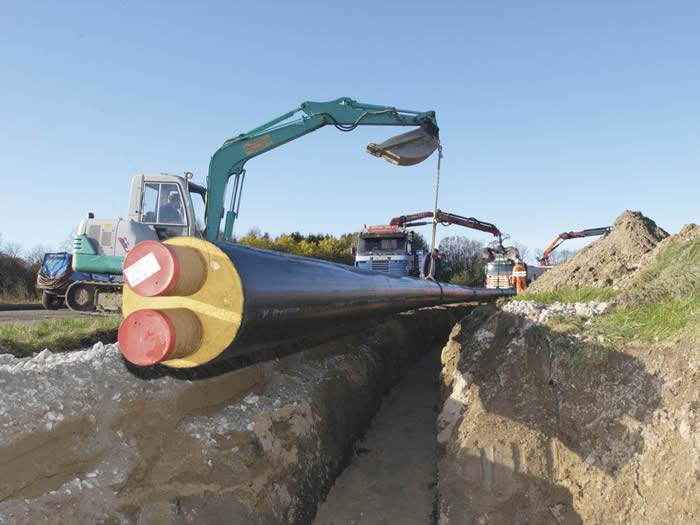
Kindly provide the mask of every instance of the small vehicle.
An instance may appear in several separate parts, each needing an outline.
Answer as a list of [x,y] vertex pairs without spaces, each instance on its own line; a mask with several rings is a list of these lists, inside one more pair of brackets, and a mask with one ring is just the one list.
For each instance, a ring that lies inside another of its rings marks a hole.
[[[72,271],[72,255],[67,252],[44,253],[41,267],[37,273],[36,287],[42,290],[42,304],[46,310],[56,310],[63,306],[68,291],[75,283],[98,282],[108,286],[115,286],[120,287],[123,280],[121,276],[78,272]],[[81,287],[71,290],[70,295],[81,294]]]

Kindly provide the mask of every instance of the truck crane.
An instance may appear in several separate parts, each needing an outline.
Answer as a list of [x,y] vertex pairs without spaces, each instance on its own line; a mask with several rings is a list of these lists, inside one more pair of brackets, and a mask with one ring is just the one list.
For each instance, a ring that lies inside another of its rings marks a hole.
[[[390,225],[399,225],[406,228],[430,224],[434,222],[442,224],[444,226],[455,224],[493,234],[498,238],[500,244],[502,239],[502,235],[500,231],[494,224],[478,220],[472,217],[464,217],[459,215],[443,212],[439,209],[434,212],[423,212],[410,215],[402,216],[391,219]],[[433,221],[414,222],[428,217],[433,217]]]
[[[123,258],[136,243],[146,240],[160,240],[174,236],[200,236],[208,240],[231,240],[234,222],[239,214],[246,162],[250,159],[328,125],[332,125],[342,132],[350,131],[361,125],[384,126],[412,126],[417,128],[379,144],[369,143],[366,152],[398,165],[414,165],[428,158],[439,146],[439,131],[434,111],[422,112],[361,103],[346,97],[326,102],[307,102],[247,132],[225,141],[211,158],[205,187],[193,183],[186,177],[165,174],[153,175],[138,175],[133,178],[127,219],[98,219],[91,213],[81,222],[74,240],[72,270],[76,272],[121,277]],[[74,311],[117,310],[121,303],[121,278],[107,283],[93,280],[76,280],[65,291],[66,304]],[[199,230],[191,196],[194,192],[202,196],[204,207],[204,228]],[[231,177],[233,181],[230,203],[226,211],[224,200]],[[221,221],[225,216],[224,229],[220,231]],[[288,120],[301,112],[300,118]],[[166,209],[171,203],[176,211]]]
[[425,212],[392,218],[388,225],[365,227],[358,237],[358,243],[355,252],[355,267],[390,273],[396,275],[417,277],[420,272],[422,251],[416,249],[414,245],[413,233],[407,228],[426,225],[434,222],[418,220],[433,216],[435,221],[443,225],[456,224],[486,232],[491,233],[501,242],[501,232],[495,225],[473,218],[469,218],[437,210],[436,212]]
[[565,232],[560,234],[543,253],[542,257],[537,260],[543,266],[551,266],[551,262],[549,257],[552,252],[557,248],[566,240],[576,238],[580,238],[592,236],[607,235],[612,230],[612,226],[598,228],[588,229],[580,231]]

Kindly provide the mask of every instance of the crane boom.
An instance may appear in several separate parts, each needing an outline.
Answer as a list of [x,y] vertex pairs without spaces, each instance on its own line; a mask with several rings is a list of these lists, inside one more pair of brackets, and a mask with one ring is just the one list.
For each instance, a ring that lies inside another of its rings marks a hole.
[[[434,212],[424,212],[393,218],[390,222],[391,225],[398,225],[406,227],[412,227],[430,224],[434,221],[443,225],[455,224],[474,229],[490,233],[497,237],[500,243],[502,236],[500,231],[494,224],[482,221],[472,217],[465,217],[450,213],[443,212],[439,209]],[[428,217],[433,217],[433,221],[415,222]]]
[[581,238],[591,236],[607,235],[612,230],[611,226],[606,227],[587,229],[580,231],[565,232],[560,234],[550,245],[544,252],[541,258],[538,259],[542,266],[551,266],[551,262],[549,258],[550,254],[563,243],[564,240],[575,238]]
[[[365,104],[344,97],[327,102],[304,102],[297,108],[234,138],[227,140],[211,157],[207,179],[207,199],[205,213],[205,238],[215,241],[218,237],[220,224],[224,209],[224,197],[229,179],[235,176],[229,209],[226,216],[223,238],[230,241],[234,221],[238,216],[245,173],[244,165],[249,159],[310,133],[328,124],[332,124],[341,131],[351,131],[359,125],[377,125],[420,126],[434,142],[433,150],[427,149],[425,159],[438,147],[438,129],[434,111],[422,112],[398,109],[394,107]],[[299,112],[305,113],[299,119],[285,122]],[[376,146],[371,152],[368,146],[368,152],[380,156],[382,152]],[[402,164],[394,158],[391,162]]]

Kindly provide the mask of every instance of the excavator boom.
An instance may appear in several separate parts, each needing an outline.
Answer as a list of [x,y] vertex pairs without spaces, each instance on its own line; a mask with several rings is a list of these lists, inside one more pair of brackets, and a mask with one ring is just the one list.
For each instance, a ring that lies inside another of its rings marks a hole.
[[607,235],[612,230],[612,226],[598,228],[588,229],[580,231],[565,232],[560,234],[550,245],[544,252],[541,258],[538,259],[541,265],[546,266],[551,266],[551,262],[549,258],[550,254],[563,243],[564,240],[575,238],[581,238],[591,236]]
[[[219,229],[224,210],[224,198],[229,178],[235,176],[223,234],[223,240],[230,240],[234,221],[239,213],[241,193],[245,174],[244,165],[249,159],[303,136],[329,124],[342,131],[351,131],[359,125],[397,126],[415,126],[419,128],[378,145],[370,143],[366,151],[398,165],[416,164],[431,155],[439,145],[437,122],[433,111],[420,112],[360,103],[346,97],[327,102],[304,102],[299,107],[247,132],[226,141],[211,157],[207,179],[206,227],[204,236],[209,240],[218,240]],[[287,121],[300,111],[304,114],[298,120]]]

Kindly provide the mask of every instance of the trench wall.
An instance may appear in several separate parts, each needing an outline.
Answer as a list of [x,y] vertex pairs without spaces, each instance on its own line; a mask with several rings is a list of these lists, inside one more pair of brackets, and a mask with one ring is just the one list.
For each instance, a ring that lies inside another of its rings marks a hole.
[[135,375],[128,370],[115,345],[100,346],[66,355],[45,351],[29,360],[0,356],[0,385],[3,389],[0,412],[0,523],[240,523],[251,524],[308,523],[353,451],[353,443],[364,433],[383,397],[418,357],[437,344],[444,344],[454,323],[469,312],[469,305],[451,305],[392,315],[379,321],[354,324],[340,336],[279,358],[215,373],[208,377],[180,377],[159,373]]

